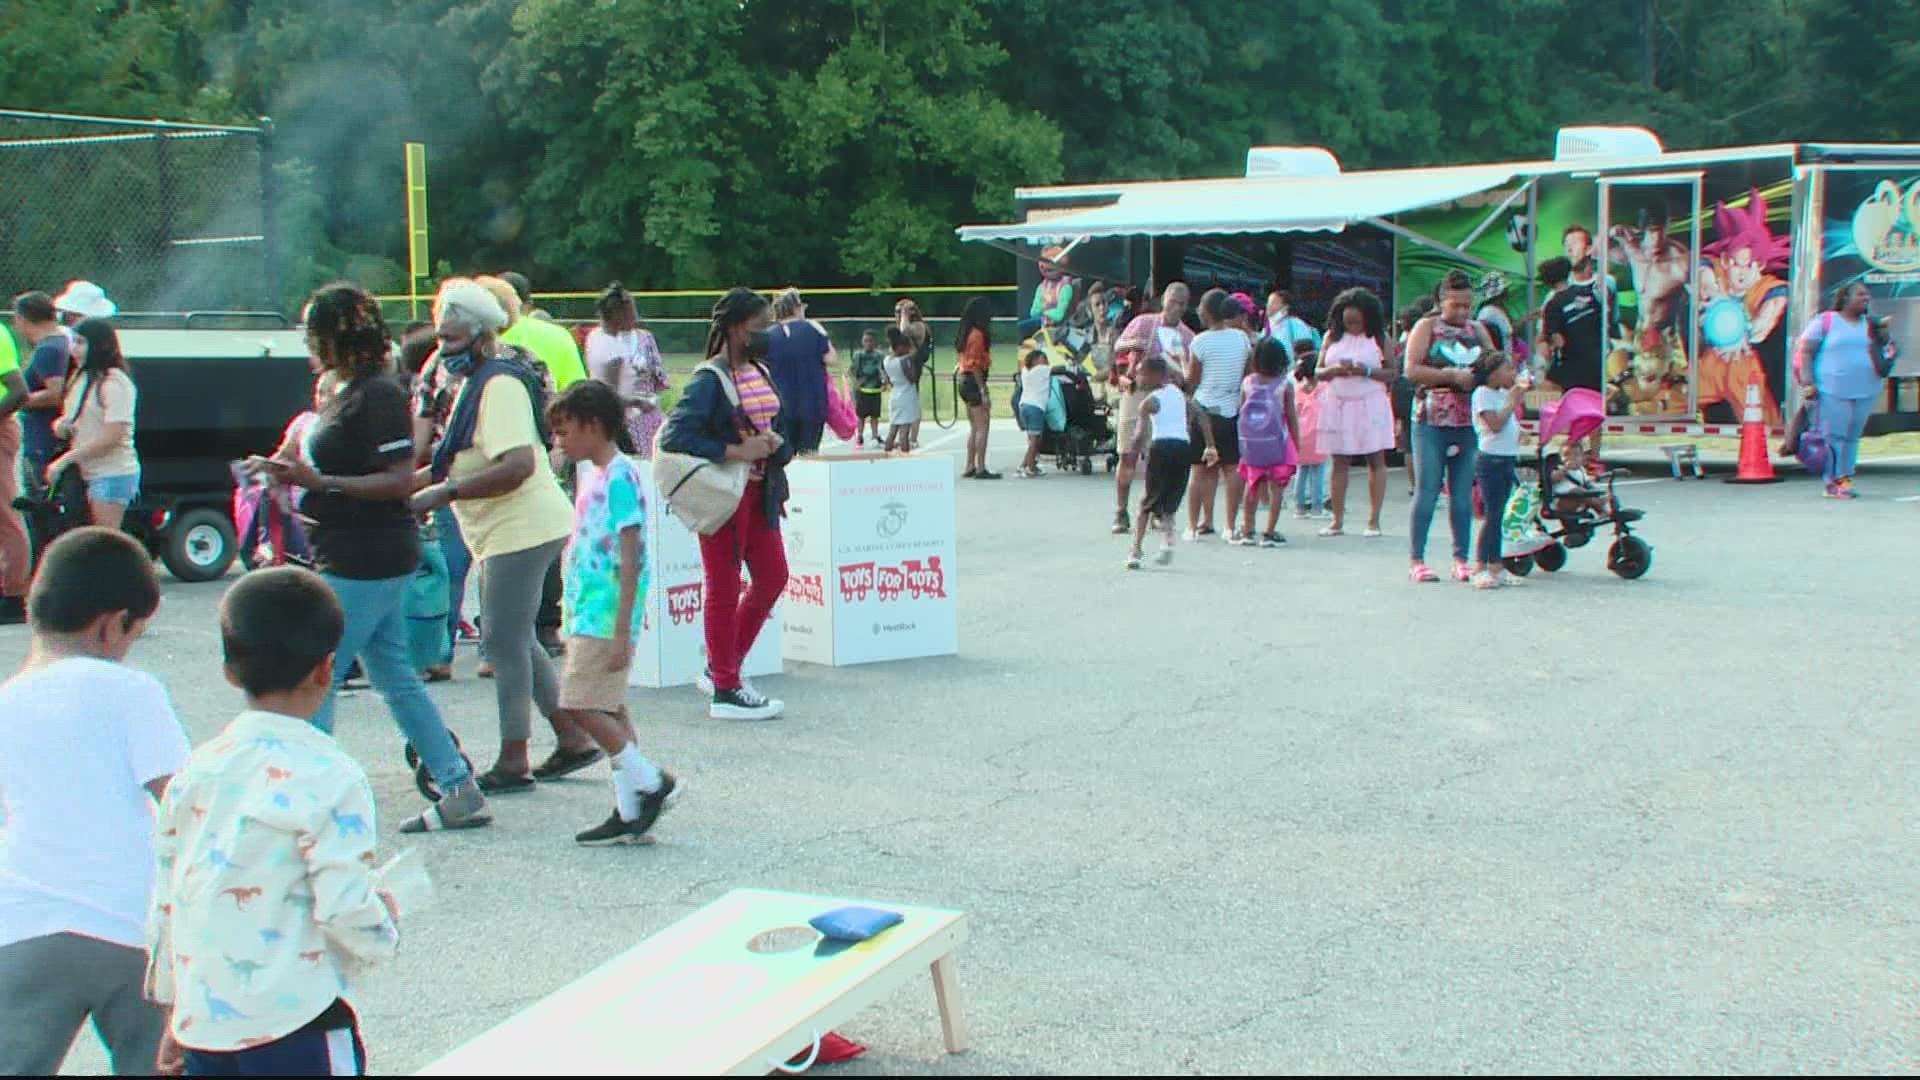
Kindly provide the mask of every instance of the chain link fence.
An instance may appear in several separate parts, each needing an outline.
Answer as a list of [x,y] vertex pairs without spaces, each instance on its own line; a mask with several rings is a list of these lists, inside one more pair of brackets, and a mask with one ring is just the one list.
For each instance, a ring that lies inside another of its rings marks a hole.
[[56,293],[71,279],[86,279],[101,285],[124,311],[277,310],[280,301],[272,239],[270,129],[163,123],[0,110],[0,289],[8,295],[34,288]]

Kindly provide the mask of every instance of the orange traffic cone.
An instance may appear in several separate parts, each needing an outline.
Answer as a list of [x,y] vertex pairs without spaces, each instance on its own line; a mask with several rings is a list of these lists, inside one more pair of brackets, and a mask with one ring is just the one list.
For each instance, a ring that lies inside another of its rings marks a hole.
[[1761,484],[1778,482],[1767,448],[1767,430],[1762,402],[1762,374],[1759,366],[1755,365],[1747,389],[1741,433],[1741,450],[1736,476],[1727,479],[1727,483],[1746,484]]

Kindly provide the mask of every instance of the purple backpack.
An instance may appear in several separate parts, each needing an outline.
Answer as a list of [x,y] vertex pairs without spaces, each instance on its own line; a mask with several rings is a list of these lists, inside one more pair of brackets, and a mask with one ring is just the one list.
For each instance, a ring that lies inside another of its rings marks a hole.
[[1268,384],[1255,379],[1240,409],[1238,420],[1240,461],[1257,469],[1297,464],[1296,452],[1288,436],[1285,414],[1278,389],[1283,383],[1278,379]]

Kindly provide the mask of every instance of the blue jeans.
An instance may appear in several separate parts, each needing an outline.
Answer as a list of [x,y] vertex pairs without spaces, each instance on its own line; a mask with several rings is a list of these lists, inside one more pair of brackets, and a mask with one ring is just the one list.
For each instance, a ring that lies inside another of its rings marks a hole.
[[[1472,508],[1471,487],[1477,450],[1477,438],[1472,427],[1439,427],[1420,423],[1414,425],[1413,443],[1415,454],[1418,488],[1411,512],[1410,553],[1412,560],[1423,562],[1429,533],[1443,482],[1451,492],[1448,509],[1453,541],[1452,554],[1457,561],[1467,561],[1472,537]],[[1449,457],[1449,449],[1458,447],[1457,451]]]
[[466,583],[471,570],[473,559],[451,508],[442,507],[434,512],[433,520],[441,549],[447,564],[449,592],[448,633],[449,647],[444,662],[452,663],[454,649],[458,643]]
[[1821,394],[1818,398],[1818,416],[1831,451],[1824,478],[1830,483],[1853,476],[1857,465],[1860,441],[1875,405],[1875,398],[1840,398]]
[[1503,524],[1504,510],[1517,482],[1516,458],[1511,455],[1481,454],[1476,457],[1475,473],[1483,498],[1485,513],[1476,550],[1476,562],[1492,568],[1500,563],[1503,546]]
[[322,574],[344,609],[345,631],[336,656],[334,689],[311,722],[319,729],[332,733],[337,692],[353,659],[359,658],[371,683],[384,699],[394,720],[444,793],[470,780],[471,774],[413,664],[405,608],[411,574],[388,579],[360,580]]
[[1327,506],[1329,494],[1329,480],[1332,463],[1331,459],[1310,465],[1299,466],[1295,486],[1297,507],[1303,511],[1317,511]]

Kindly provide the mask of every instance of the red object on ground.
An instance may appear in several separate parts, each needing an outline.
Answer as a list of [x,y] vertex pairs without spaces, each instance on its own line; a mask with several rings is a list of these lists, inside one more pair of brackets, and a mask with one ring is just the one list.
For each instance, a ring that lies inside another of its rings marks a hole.
[[[843,1037],[836,1033],[830,1032],[821,1037],[818,1052],[810,1067],[843,1063],[854,1059],[866,1053],[868,1048]],[[810,1051],[804,1051],[789,1059],[788,1066],[795,1066],[813,1056]]]
[[1746,404],[1741,431],[1741,449],[1737,474],[1727,482],[1742,484],[1772,483],[1778,480],[1771,462],[1767,445],[1768,432],[1761,403],[1760,368],[1756,366],[1747,390]]

